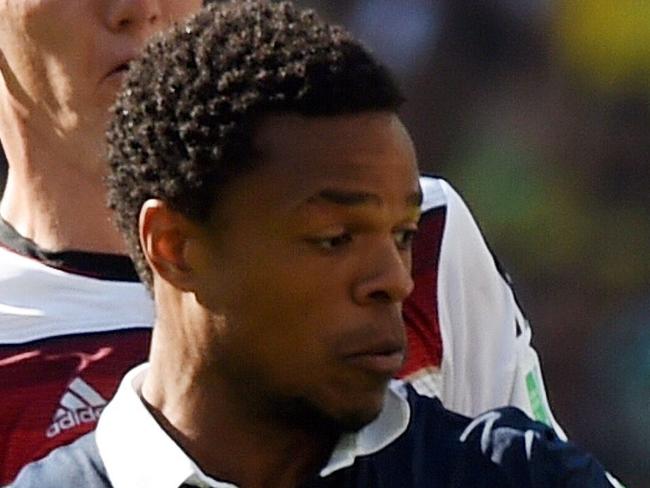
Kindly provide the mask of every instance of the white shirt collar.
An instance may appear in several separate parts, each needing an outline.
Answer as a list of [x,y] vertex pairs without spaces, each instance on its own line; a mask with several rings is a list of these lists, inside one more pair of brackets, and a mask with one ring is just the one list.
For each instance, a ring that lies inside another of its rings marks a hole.
[[[147,362],[131,370],[123,379],[114,398],[103,411],[96,430],[96,442],[111,483],[117,488],[177,488],[184,483],[207,488],[237,488],[232,484],[215,480],[204,474],[192,460],[159,425],[140,399],[139,392],[148,367]],[[328,463],[321,471],[322,478],[353,464],[356,457],[367,455],[382,449],[399,437],[407,428],[410,417],[410,410],[406,398],[406,389],[401,381],[392,381],[387,392],[384,408],[376,419],[357,433],[345,435],[341,438],[333,452]]]

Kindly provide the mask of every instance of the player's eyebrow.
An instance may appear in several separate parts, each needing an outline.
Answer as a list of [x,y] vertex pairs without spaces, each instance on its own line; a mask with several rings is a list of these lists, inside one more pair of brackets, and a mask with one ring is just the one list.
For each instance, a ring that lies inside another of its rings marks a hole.
[[308,199],[308,203],[316,203],[320,201],[346,206],[356,206],[371,203],[376,205],[380,205],[382,201],[378,195],[369,192],[349,191],[337,189],[323,189],[320,192]]
[[[337,189],[323,189],[317,194],[307,200],[307,203],[315,203],[319,201],[323,201],[337,205],[350,206],[355,206],[367,204],[381,205],[382,201],[381,197],[373,193],[341,190]],[[420,207],[423,197],[421,190],[420,189],[408,195],[405,202],[410,206]]]

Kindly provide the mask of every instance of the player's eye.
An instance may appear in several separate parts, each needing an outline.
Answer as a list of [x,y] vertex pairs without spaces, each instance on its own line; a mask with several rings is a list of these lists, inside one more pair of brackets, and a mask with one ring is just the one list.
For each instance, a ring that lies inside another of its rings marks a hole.
[[417,228],[408,228],[406,229],[402,229],[394,232],[394,236],[397,247],[401,250],[410,250],[411,247],[417,233]]
[[327,251],[335,250],[340,248],[348,244],[352,241],[352,236],[349,232],[345,232],[336,235],[330,236],[325,236],[313,238],[308,239],[308,241],[316,246],[321,249]]

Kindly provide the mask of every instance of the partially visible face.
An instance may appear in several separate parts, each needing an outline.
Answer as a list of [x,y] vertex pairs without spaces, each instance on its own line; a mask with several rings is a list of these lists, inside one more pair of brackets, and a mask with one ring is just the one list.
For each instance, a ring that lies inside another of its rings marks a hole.
[[108,116],[108,110],[120,85],[126,63],[137,55],[150,36],[174,22],[185,18],[200,8],[202,0],[0,0],[0,64],[4,81],[10,94],[21,106],[21,110],[31,128],[45,138],[52,131],[63,143],[67,140],[82,146],[90,141],[95,145],[103,144],[103,135]]
[[373,112],[350,116],[307,118],[285,115],[266,118],[255,136],[255,145],[262,155],[260,167],[237,179],[223,194],[214,218],[205,228],[194,267],[200,275],[197,297],[212,317],[225,316],[225,326],[215,330],[211,352],[215,372],[254,410],[264,406],[260,414],[308,425],[323,421],[353,431],[374,419],[382,407],[388,381],[402,366],[406,344],[400,306],[412,289],[410,244],[417,225],[421,196],[414,148],[405,128],[395,114]]

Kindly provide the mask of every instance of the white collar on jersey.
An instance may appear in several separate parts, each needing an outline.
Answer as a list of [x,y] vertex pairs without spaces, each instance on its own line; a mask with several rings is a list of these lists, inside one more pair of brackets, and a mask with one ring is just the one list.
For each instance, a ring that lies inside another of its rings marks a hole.
[[[97,445],[111,482],[117,488],[177,488],[184,483],[199,487],[214,488],[235,488],[232,484],[215,480],[204,474],[192,460],[159,425],[140,399],[139,392],[148,367],[146,363],[133,369],[124,377],[115,396],[102,413],[96,431]],[[352,465],[357,457],[367,455],[381,450],[401,435],[407,428],[410,417],[410,410],[406,397],[406,390],[403,382],[392,380],[387,392],[384,408],[376,419],[357,433],[343,436],[334,450],[327,465],[321,470],[320,476],[324,477],[336,471]]]

